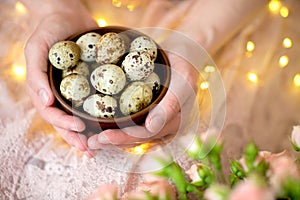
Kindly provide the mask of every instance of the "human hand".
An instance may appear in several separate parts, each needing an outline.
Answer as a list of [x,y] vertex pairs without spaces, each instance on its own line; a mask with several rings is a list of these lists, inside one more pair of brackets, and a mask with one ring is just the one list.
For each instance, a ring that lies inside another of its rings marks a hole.
[[106,130],[98,134],[91,136],[88,140],[88,147],[91,149],[103,149],[124,148],[135,146],[144,142],[157,141],[163,142],[174,136],[180,129],[184,128],[189,118],[190,112],[196,97],[196,84],[198,77],[198,72],[193,66],[184,59],[174,54],[169,54],[169,56],[172,72],[170,85],[165,96],[159,104],[150,111],[143,125],[127,127],[122,129],[112,129]]
[[57,130],[66,142],[80,150],[85,152],[89,151],[86,143],[87,139],[86,136],[78,133],[85,129],[85,125],[79,118],[69,115],[55,106],[54,103],[55,98],[49,85],[47,73],[48,51],[53,44],[64,39],[77,32],[90,28],[98,27],[97,25],[83,6],[76,1],[59,1],[47,0],[42,2],[38,1],[24,1],[25,6],[29,7],[29,10],[33,10],[33,15],[40,19],[38,26],[27,42],[25,50],[27,73],[26,83],[28,92],[34,104],[41,116]]

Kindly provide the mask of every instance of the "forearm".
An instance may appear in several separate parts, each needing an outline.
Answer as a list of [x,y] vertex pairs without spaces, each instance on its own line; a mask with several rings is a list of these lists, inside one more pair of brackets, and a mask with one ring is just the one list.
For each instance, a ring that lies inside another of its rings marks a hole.
[[183,23],[178,29],[193,39],[206,48],[209,52],[213,52],[221,46],[246,23],[252,18],[255,13],[265,5],[267,4],[268,0],[253,0],[249,1],[241,0],[215,0],[207,1],[197,0],[186,17]]

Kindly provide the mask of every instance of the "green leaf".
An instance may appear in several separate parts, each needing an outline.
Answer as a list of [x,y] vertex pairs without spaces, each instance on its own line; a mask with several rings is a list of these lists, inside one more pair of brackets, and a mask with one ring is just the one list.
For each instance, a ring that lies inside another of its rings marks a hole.
[[246,173],[243,168],[241,164],[237,161],[230,161],[230,166],[231,172],[239,178],[241,178],[241,179],[246,177]]
[[300,180],[289,177],[283,184],[282,187],[283,192],[281,197],[283,197],[287,199],[297,200],[300,199],[300,189],[299,191]]
[[254,165],[254,163],[258,154],[259,151],[255,143],[254,142],[250,142],[246,147],[244,153],[244,157],[246,165],[249,169],[251,171],[253,169]]

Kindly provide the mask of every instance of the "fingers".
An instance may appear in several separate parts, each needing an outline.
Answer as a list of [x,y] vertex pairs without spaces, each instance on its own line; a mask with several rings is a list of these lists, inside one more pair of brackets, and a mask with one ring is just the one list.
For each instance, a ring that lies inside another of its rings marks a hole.
[[29,40],[25,48],[25,52],[27,71],[27,75],[26,80],[27,88],[30,88],[37,96],[43,105],[47,106],[51,105],[54,101],[54,97],[50,88],[48,80],[47,71],[47,63],[48,49],[48,45],[43,43],[45,42],[37,36],[33,36]]
[[94,157],[96,155],[96,151],[94,151],[88,148],[87,141],[87,136],[79,133],[77,132],[67,130],[59,128],[54,126],[55,129],[69,145],[74,147],[79,150],[83,152],[83,154],[90,158]]
[[107,149],[116,148],[116,146],[120,148],[129,147],[135,146],[144,142],[149,142],[155,139],[162,138],[167,135],[176,134],[180,127],[181,117],[179,112],[165,127],[158,134],[154,135],[150,132],[143,126],[135,126],[129,127],[122,129],[114,129],[106,130],[89,138],[88,141],[88,147],[91,149]]
[[58,108],[54,106],[45,106],[40,100],[35,92],[29,88],[28,89],[28,94],[31,96],[33,103],[44,120],[45,120],[50,124],[59,128],[81,132],[86,129],[85,125],[82,120],[81,120],[77,117],[68,114]]
[[187,100],[191,98],[195,99],[196,97],[195,89],[196,81],[198,77],[198,74],[191,65],[184,60],[176,56],[172,56],[170,59],[172,67],[171,83],[167,93],[160,103],[152,109],[146,119],[145,124],[147,130],[153,133],[158,133],[164,126],[168,122],[181,111],[181,109]]
[[54,126],[55,129],[62,137],[68,144],[78,149],[83,152],[88,151],[87,144],[87,138],[86,136],[73,131],[71,131],[60,128]]

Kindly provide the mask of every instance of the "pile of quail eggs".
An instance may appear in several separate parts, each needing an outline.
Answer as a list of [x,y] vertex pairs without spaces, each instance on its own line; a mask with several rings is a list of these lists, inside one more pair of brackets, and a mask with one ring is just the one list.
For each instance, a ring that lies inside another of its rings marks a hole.
[[157,47],[154,41],[150,38],[146,36],[139,36],[130,40],[126,34],[122,33],[109,32],[102,35],[95,32],[88,32],[79,37],[76,41],[61,41],[54,44],[49,51],[49,60],[54,67],[62,70],[62,80],[60,84],[60,91],[62,96],[73,104],[76,108],[82,108],[84,111],[92,116],[102,118],[111,118],[135,113],[141,110],[150,104],[154,95],[160,90],[160,80],[158,75],[154,72],[155,62],[157,55]]

